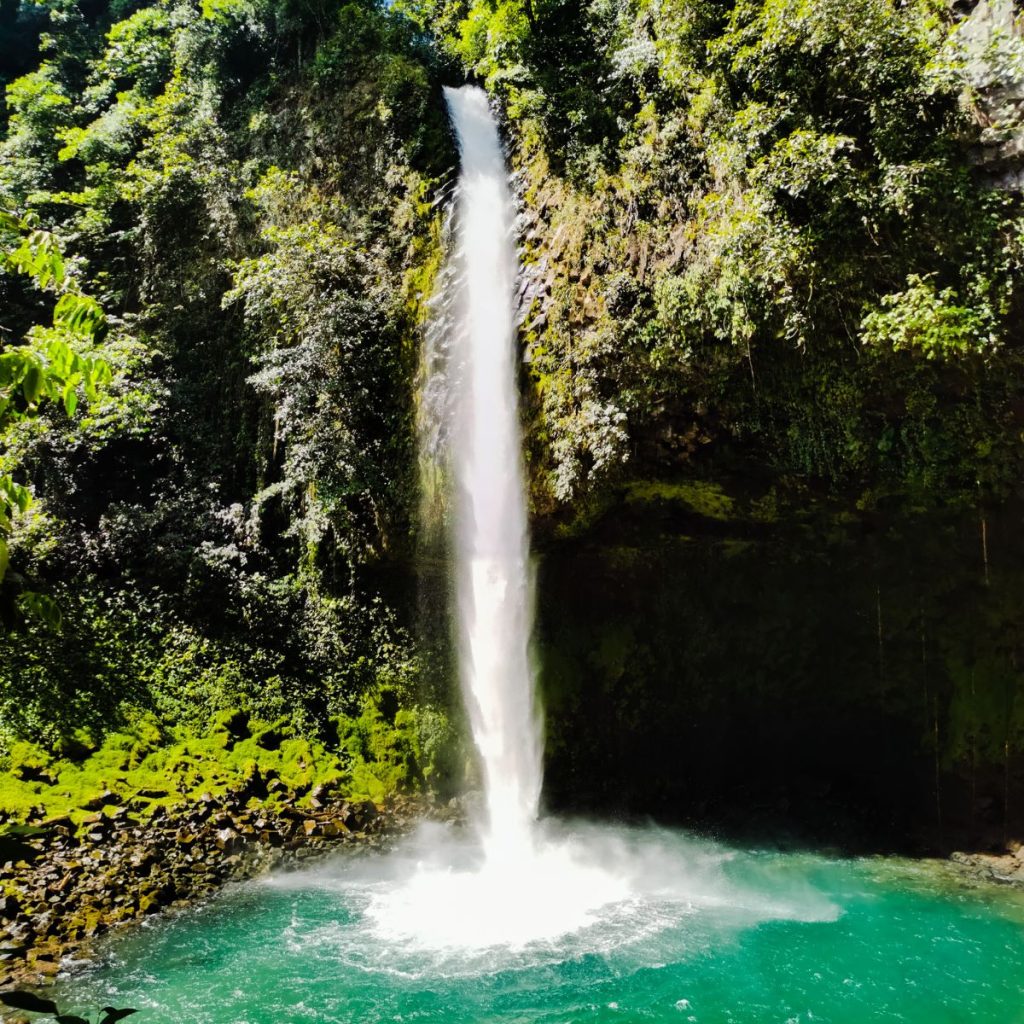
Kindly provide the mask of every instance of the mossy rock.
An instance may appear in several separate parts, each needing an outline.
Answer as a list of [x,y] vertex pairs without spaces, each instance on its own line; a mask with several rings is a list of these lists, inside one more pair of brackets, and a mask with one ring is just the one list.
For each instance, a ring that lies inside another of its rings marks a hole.
[[55,759],[41,747],[26,741],[14,743],[9,754],[10,772],[20,781],[53,783],[54,779],[50,771]]
[[275,751],[280,749],[285,740],[293,736],[294,731],[288,718],[283,717],[264,727],[253,727],[253,738],[258,746],[266,751]]
[[709,481],[692,480],[676,481],[647,480],[633,482],[626,489],[625,499],[628,504],[648,504],[661,503],[681,505],[691,512],[708,519],[727,521],[738,518],[734,499],[726,493],[720,485]]
[[76,763],[83,762],[98,750],[99,745],[92,733],[84,729],[79,729],[68,735],[61,736],[55,746],[56,753],[63,759]]
[[229,709],[220,712],[215,716],[213,733],[225,733],[234,741],[247,739],[251,736],[249,713],[236,709]]

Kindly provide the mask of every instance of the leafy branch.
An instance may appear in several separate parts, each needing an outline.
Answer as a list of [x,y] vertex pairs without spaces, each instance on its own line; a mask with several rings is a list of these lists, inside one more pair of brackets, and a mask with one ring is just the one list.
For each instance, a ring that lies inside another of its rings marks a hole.
[[[110,366],[92,350],[106,323],[100,302],[83,292],[77,280],[68,274],[61,246],[54,234],[38,227],[32,213],[22,217],[0,208],[0,235],[6,236],[6,243],[0,250],[0,267],[29,278],[38,290],[55,294],[51,325],[33,325],[20,345],[0,344],[0,438],[18,421],[36,416],[45,402],[59,402],[69,418],[75,414],[81,393],[90,401],[96,400],[100,388],[111,380]],[[30,490],[5,473],[0,475],[0,583],[4,578],[9,562],[8,540],[15,514],[26,512],[33,501]],[[39,595],[27,594],[22,603],[25,610],[55,624],[57,618],[56,605]]]

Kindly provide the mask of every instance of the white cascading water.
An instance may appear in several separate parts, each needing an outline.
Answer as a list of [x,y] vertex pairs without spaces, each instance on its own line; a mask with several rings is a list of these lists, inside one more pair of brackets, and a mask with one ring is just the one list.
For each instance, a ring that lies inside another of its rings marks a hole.
[[625,896],[626,883],[600,868],[583,864],[572,844],[543,840],[536,824],[542,777],[541,735],[529,649],[532,621],[526,504],[522,470],[517,396],[515,303],[518,269],[514,233],[514,211],[499,133],[484,91],[467,86],[444,91],[462,157],[449,258],[440,278],[434,324],[427,340],[423,435],[426,465],[446,465],[454,500],[451,528],[460,682],[481,769],[484,800],[476,843],[449,839],[427,844],[428,853],[401,886],[391,887],[372,901],[366,915],[381,938],[437,949],[483,949],[549,940],[588,925],[596,909]]
[[463,694],[481,764],[485,804],[485,847],[488,861],[520,861],[529,853],[541,788],[541,743],[528,645],[531,626],[526,505],[521,462],[516,378],[514,304],[518,272],[514,234],[514,213],[498,131],[483,90],[472,87],[444,90],[462,156],[457,198],[454,281],[458,282],[449,352],[451,382],[458,387],[449,406],[454,421],[448,444],[456,498],[453,551],[455,564],[459,663]]

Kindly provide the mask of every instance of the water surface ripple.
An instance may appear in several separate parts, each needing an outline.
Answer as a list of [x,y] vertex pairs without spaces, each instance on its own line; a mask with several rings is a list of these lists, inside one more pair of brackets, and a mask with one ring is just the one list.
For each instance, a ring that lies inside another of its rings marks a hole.
[[[139,1023],[266,1024],[273,1022],[594,1022],[669,1021],[706,1024],[866,1024],[876,1020],[916,1024],[1024,1024],[1024,895],[1012,890],[968,883],[949,865],[889,859],[838,860],[810,854],[736,850],[680,832],[547,822],[539,848],[558,852],[550,877],[512,879],[500,902],[488,904],[473,887],[483,857],[474,837],[429,828],[386,855],[338,856],[313,869],[235,886],[207,905],[151,924],[107,945],[104,959],[86,973],[65,982],[59,997],[80,1012],[108,1004],[140,1007]],[[559,884],[565,864],[595,882],[597,891],[553,900],[546,886]],[[619,879],[617,893],[601,888],[607,878]]]

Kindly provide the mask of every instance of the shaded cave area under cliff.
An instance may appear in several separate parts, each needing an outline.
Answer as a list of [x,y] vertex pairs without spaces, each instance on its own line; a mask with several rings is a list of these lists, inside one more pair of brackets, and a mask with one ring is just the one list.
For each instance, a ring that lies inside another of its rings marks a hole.
[[958,848],[997,849],[1024,832],[1024,690],[1021,686],[1023,629],[1015,614],[1024,588],[1024,555],[1013,529],[1021,510],[1012,504],[981,520],[976,511],[882,518],[811,512],[797,516],[731,500],[717,485],[632,485],[579,537],[539,542],[537,642],[547,735],[545,798],[548,811],[683,825],[736,841],[808,844],[855,852],[945,853]]

